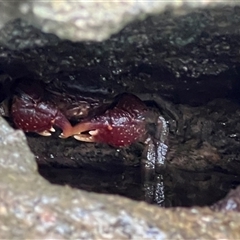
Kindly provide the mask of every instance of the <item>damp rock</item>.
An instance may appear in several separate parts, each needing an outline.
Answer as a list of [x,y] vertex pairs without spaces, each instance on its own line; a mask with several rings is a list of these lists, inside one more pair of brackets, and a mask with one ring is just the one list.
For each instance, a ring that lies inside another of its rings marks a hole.
[[[181,1],[180,8],[189,9],[178,14],[172,9],[165,9],[164,4],[156,2],[152,5],[148,2],[139,4],[138,9],[148,9],[143,4],[150,4],[152,9],[156,9],[155,3],[166,10],[148,16],[140,20],[125,24],[121,31],[117,32],[101,42],[97,42],[98,38],[93,36],[92,41],[72,42],[63,40],[52,34],[47,34],[36,27],[32,18],[28,19],[22,18],[5,23],[0,30],[1,70],[14,78],[29,75],[33,78],[37,78],[47,82],[52,81],[61,82],[63,77],[66,82],[81,84],[84,80],[102,86],[116,93],[125,91],[141,93],[146,92],[156,93],[176,103],[185,103],[193,105],[199,105],[220,97],[229,97],[234,99],[238,96],[239,82],[239,58],[238,53],[240,38],[239,34],[240,8],[238,4],[219,4],[208,6],[209,1],[204,1],[197,3],[187,4],[181,7],[185,1]],[[61,14],[62,6],[53,2],[46,3],[46,9],[58,8]],[[92,34],[100,29],[87,25]],[[64,31],[64,27],[54,25],[55,31]],[[32,2],[28,5],[42,5],[37,2]],[[59,76],[60,71],[65,77]],[[78,30],[72,32],[79,34]],[[104,23],[102,27],[108,27]],[[51,14],[52,17],[58,14]],[[122,7],[127,6],[122,3]],[[101,14],[105,15],[104,10]]]

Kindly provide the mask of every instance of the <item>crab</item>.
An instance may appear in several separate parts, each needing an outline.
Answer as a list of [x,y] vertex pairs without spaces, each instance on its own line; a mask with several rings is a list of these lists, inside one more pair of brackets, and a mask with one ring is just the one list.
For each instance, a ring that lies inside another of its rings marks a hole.
[[54,87],[52,88],[40,81],[25,79],[16,82],[13,86],[11,92],[13,92],[12,96],[0,104],[0,115],[9,117],[16,128],[21,129],[25,132],[33,132],[45,136],[50,136],[55,132],[56,128],[61,130],[60,138],[64,139],[72,137],[81,142],[96,142],[110,145],[115,148],[124,148],[136,143],[140,143],[144,146],[141,160],[143,171],[143,190],[145,191],[146,201],[150,202],[161,203],[164,197],[162,171],[165,165],[165,160],[168,148],[168,138],[169,124],[158,110],[154,109],[148,105],[146,100],[151,100],[165,110],[170,109],[168,115],[177,115],[164,99],[163,101],[159,96],[148,94],[136,96],[135,94],[127,93],[116,94],[116,96],[101,93],[92,94],[87,91],[78,93],[69,91],[64,88],[59,89]]
[[[51,89],[47,89],[40,81],[34,81],[24,80],[19,82],[15,88],[11,103],[9,109],[9,116],[12,120],[16,128],[21,129],[26,132],[35,132],[44,136],[51,136],[57,127],[62,130],[60,137],[64,139],[66,138],[73,137],[77,140],[87,142],[95,142],[104,143],[116,148],[126,147],[137,142],[142,142],[145,146],[143,154],[143,164],[146,169],[156,169],[164,165],[164,162],[167,152],[168,126],[164,118],[158,113],[147,106],[140,98],[133,94],[129,93],[121,93],[109,100],[103,96],[99,97],[81,96],[75,96],[70,94],[57,92]],[[0,112],[4,112],[2,107]]]

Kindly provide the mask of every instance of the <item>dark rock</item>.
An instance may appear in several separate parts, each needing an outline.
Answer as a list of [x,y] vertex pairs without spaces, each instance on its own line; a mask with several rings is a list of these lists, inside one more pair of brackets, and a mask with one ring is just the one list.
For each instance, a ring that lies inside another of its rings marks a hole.
[[135,92],[151,92],[160,94],[175,102],[193,104],[201,104],[218,97],[224,97],[237,98],[239,91],[239,58],[238,53],[235,49],[239,49],[239,33],[238,28],[240,7],[220,6],[209,10],[199,9],[185,15],[176,16],[171,12],[166,12],[156,16],[148,17],[145,21],[130,23],[119,33],[100,43],[93,42],[73,43],[61,40],[51,34],[45,34],[23,21],[18,20],[8,23],[0,30],[1,70],[15,77],[31,74],[33,78],[39,78],[44,81],[60,81],[59,71],[64,74],[66,82],[77,82],[81,84],[90,80],[116,93],[124,91]]
[[239,113],[240,115],[239,104],[225,99],[216,99],[201,107],[192,107],[181,105],[177,107],[181,113],[178,120],[179,124],[178,134],[174,133],[170,135],[169,146],[169,153],[167,159],[168,163],[174,166],[190,170],[200,171],[210,169],[216,169],[235,174],[239,174],[240,165],[239,152]]

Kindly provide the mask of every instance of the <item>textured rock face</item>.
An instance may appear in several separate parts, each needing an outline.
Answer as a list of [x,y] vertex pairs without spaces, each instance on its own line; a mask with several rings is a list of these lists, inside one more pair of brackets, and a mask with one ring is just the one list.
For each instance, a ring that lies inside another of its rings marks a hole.
[[100,43],[93,42],[73,43],[60,40],[56,36],[44,33],[23,21],[13,21],[2,28],[0,33],[1,55],[0,55],[2,70],[15,77],[31,73],[35,77],[47,81],[56,80],[60,77],[53,75],[60,72],[64,73],[62,79],[80,82],[90,82],[115,92],[123,91],[136,92],[151,92],[160,94],[175,102],[195,104],[200,104],[218,97],[238,96],[239,83],[238,79],[239,71],[239,56],[238,52],[240,39],[239,32],[240,10],[238,6],[220,6],[210,9],[197,9],[180,16],[168,11],[128,25],[119,33]]
[[1,11],[0,24],[0,28],[8,21],[19,17],[27,20],[39,27],[44,31],[53,33],[62,38],[74,41],[85,40],[90,40],[97,41],[106,39],[112,34],[117,32],[123,28],[128,23],[137,19],[144,19],[149,14],[160,13],[170,7],[176,12],[185,13],[195,7],[200,7],[218,5],[217,1],[208,1],[204,0],[194,2],[186,0],[166,2],[150,1],[146,1],[140,2],[135,0],[125,1],[108,1],[104,2],[100,1],[84,1],[70,2],[66,0],[59,2],[52,1],[44,2],[21,0],[16,3],[6,2],[2,2],[0,6]]

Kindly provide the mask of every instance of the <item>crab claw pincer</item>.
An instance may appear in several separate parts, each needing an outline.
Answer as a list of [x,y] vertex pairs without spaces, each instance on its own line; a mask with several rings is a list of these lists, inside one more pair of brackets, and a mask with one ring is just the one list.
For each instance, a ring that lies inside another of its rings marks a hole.
[[43,100],[43,90],[39,84],[34,85],[30,83],[25,82],[18,85],[16,92],[17,93],[14,97],[11,109],[11,114],[14,123],[16,127],[21,129],[26,132],[35,132],[45,136],[50,136],[55,130],[53,126],[59,127],[66,136],[70,134],[72,126],[66,117],[51,103]]
[[118,95],[115,100],[104,112],[89,119],[83,121],[76,125],[72,129],[72,135],[74,135],[74,138],[81,141],[90,142],[97,142],[106,143],[112,146],[116,147],[120,147],[127,146],[139,140],[146,135],[145,122],[144,116],[147,111],[147,108],[143,102],[137,97],[135,95],[124,93],[125,94]]

